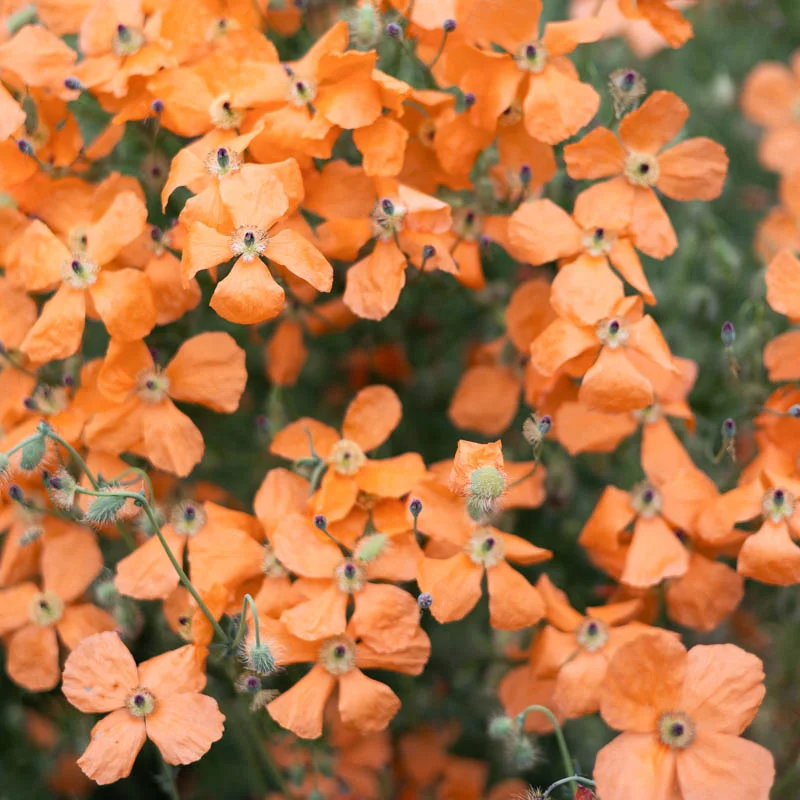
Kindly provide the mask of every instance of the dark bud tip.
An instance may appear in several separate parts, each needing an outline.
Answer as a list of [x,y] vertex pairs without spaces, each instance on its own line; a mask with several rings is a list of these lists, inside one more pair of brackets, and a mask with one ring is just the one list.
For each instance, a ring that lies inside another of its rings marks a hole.
[[492,244],[492,238],[485,234],[480,236],[479,243],[482,248],[487,248]]
[[542,434],[547,434],[551,430],[552,426],[552,418],[548,415],[544,415],[539,421],[538,425],[539,429]]
[[30,397],[26,397],[23,401],[23,405],[24,405],[26,409],[31,410],[31,411],[36,410],[36,402],[34,398]]
[[75,378],[69,374],[65,374],[62,378],[62,385],[69,388],[75,386]]
[[390,38],[395,39],[399,39],[402,37],[403,33],[401,26],[393,22],[388,24],[385,29],[386,35]]
[[421,593],[418,597],[418,604],[421,610],[427,610],[431,608],[433,602],[433,598],[431,594],[427,593]]
[[74,91],[78,91],[83,89],[82,85],[79,79],[73,76],[69,76],[64,81],[64,86],[68,89]]
[[432,258],[436,254],[436,250],[434,246],[428,244],[423,247],[423,258],[428,259]]
[[727,418],[722,424],[722,433],[723,437],[727,438],[731,438],[735,436],[737,428],[736,423],[732,418]]
[[17,484],[11,484],[8,488],[8,494],[11,499],[18,502],[22,501],[24,497],[24,493],[22,488]]
[[409,510],[412,515],[416,518],[421,512],[423,508],[422,501],[417,498],[413,498],[409,504]]
[[32,146],[30,142],[24,139],[19,139],[17,142],[18,148],[20,152],[26,155],[32,155],[34,151]]
[[161,114],[164,110],[165,106],[163,101],[159,99],[154,99],[151,104],[151,108],[154,114]]
[[721,338],[722,342],[726,347],[730,347],[735,342],[736,336],[735,328],[733,322],[727,321],[723,323],[721,330]]
[[519,171],[519,176],[522,183],[526,186],[529,184],[532,178],[532,171],[530,165],[524,164],[526,165],[522,165]]
[[456,20],[452,19],[453,18],[449,18],[443,21],[443,29],[445,33],[451,33],[455,31],[457,26]]
[[313,521],[315,526],[320,530],[325,531],[327,527],[327,519],[323,514],[315,515]]
[[788,410],[789,415],[795,418],[800,418],[800,404],[793,404]]
[[464,102],[466,107],[469,108],[473,106],[476,102],[476,97],[474,93],[469,92],[464,95]]

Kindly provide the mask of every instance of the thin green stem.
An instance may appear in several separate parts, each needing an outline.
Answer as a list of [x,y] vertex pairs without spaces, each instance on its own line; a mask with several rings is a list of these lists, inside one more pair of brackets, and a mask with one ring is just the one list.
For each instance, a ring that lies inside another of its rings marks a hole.
[[550,785],[542,796],[542,800],[544,800],[551,796],[552,791],[561,786],[575,782],[579,783],[590,788],[595,788],[596,784],[593,780],[576,775],[573,775],[559,780]]
[[180,800],[180,796],[177,787],[175,777],[175,769],[170,765],[166,761],[159,753],[161,765],[161,778],[159,782],[164,794],[172,800]]
[[282,794],[287,798],[291,798],[291,794],[280,770],[271,755],[267,750],[265,746],[262,738],[254,722],[253,716],[249,714],[242,714],[237,705],[236,710],[236,716],[244,725],[248,730],[249,736],[246,737],[253,743],[253,747],[261,767],[277,786]]
[[533,468],[525,474],[516,480],[509,484],[506,488],[509,489],[513,488],[534,476],[538,468],[540,461],[540,457],[537,452],[535,459]]
[[[566,774],[570,776],[574,775],[574,766],[572,757],[570,752],[560,724],[551,710],[545,706],[539,705],[530,705],[519,714],[518,717],[520,728],[524,727],[525,719],[528,714],[532,712],[538,712],[544,714],[549,720],[553,726],[558,745]],[[566,782],[570,784],[573,795],[577,787],[573,779],[568,779]]]
[[253,597],[248,593],[243,597],[242,610],[239,625],[232,646],[234,650],[239,646],[246,630],[246,619],[248,605],[250,608],[251,614],[253,618],[256,646],[260,646],[261,642],[260,635],[260,630],[257,609]]
[[206,617],[219,637],[224,641],[228,641],[228,637],[206,605],[188,577],[172,551],[163,535],[155,510],[144,496],[138,493],[118,491],[95,491],[78,487],[77,492],[91,496],[102,497],[116,497],[134,500],[142,507],[152,527],[172,565],[179,577],[180,581],[190,594]]
[[429,73],[439,60],[444,50],[449,34],[448,30],[443,31],[443,35],[438,48],[430,62],[423,62],[423,65]]

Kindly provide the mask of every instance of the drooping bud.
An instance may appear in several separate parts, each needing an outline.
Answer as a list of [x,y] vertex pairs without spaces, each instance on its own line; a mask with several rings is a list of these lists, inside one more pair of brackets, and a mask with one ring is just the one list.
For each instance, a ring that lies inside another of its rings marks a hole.
[[24,493],[22,488],[17,484],[11,484],[8,488],[8,495],[11,500],[17,502],[22,502],[24,499]]
[[105,495],[96,497],[91,503],[85,513],[84,518],[87,523],[97,527],[103,527],[107,525],[112,524],[119,520],[121,511],[127,499],[117,494],[110,493]]
[[267,676],[276,672],[278,667],[275,657],[271,648],[266,643],[251,642],[253,643],[245,643],[242,654],[245,663],[249,669],[258,674],[263,676]]
[[488,728],[489,737],[495,740],[502,740],[519,735],[520,727],[516,718],[504,715],[500,715],[493,718],[490,722]]
[[511,765],[518,771],[525,771],[531,769],[540,759],[540,754],[537,748],[532,741],[526,736],[520,736],[511,740],[507,743],[506,756]]
[[77,487],[77,483],[74,478],[65,468],[61,467],[56,473],[47,477],[45,481],[45,485],[51,500],[56,507],[65,510],[70,510],[74,504]]
[[380,12],[372,2],[365,2],[360,5],[349,10],[344,16],[348,24],[350,40],[355,49],[362,50],[369,50],[376,46],[380,40],[383,29],[382,24],[382,18]]
[[550,415],[544,415],[540,417],[534,413],[524,422],[522,431],[525,438],[535,451],[538,449],[545,437],[551,429],[552,425],[552,421]]
[[636,104],[646,93],[646,80],[634,69],[617,69],[609,77],[609,87],[614,106],[615,115],[618,119]]
[[721,427],[721,433],[723,438],[727,440],[732,438],[736,436],[737,429],[736,422],[731,418],[727,418],[729,419],[724,420]]
[[26,472],[31,472],[35,471],[42,461],[45,455],[46,449],[46,442],[45,437],[41,435],[37,435],[27,442],[22,449],[19,465],[20,469]]
[[323,532],[327,530],[327,519],[323,514],[318,514],[313,517],[313,522],[316,527]]
[[34,149],[32,145],[28,140],[24,139],[18,139],[17,142],[18,149],[25,155],[32,156],[34,153]]

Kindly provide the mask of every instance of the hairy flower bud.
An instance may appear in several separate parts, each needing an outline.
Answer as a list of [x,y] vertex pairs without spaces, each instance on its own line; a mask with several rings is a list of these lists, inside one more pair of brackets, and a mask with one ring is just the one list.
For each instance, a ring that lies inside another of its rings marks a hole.
[[46,449],[46,441],[44,436],[40,435],[34,437],[26,443],[22,449],[19,465],[20,469],[26,472],[33,472],[41,463],[45,455]]
[[496,467],[488,466],[475,469],[471,474],[468,490],[467,511],[471,518],[476,521],[481,521],[496,510],[500,499],[505,491],[505,476]]
[[249,669],[258,674],[265,676],[270,675],[277,671],[277,663],[275,657],[271,648],[265,643],[251,642],[253,643],[245,643],[242,653],[243,660]]
[[108,495],[96,497],[91,503],[85,513],[84,518],[87,523],[97,527],[101,527],[118,521],[120,513],[127,499],[116,494],[106,494]]
[[374,533],[361,538],[354,553],[354,557],[364,564],[368,564],[378,558],[385,550],[388,540],[384,534],[378,533]]

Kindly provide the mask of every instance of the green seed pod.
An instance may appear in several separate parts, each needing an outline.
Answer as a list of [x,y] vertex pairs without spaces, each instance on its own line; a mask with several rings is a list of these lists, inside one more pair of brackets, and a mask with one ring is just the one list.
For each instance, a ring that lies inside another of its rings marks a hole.
[[46,450],[46,442],[44,437],[40,435],[31,439],[22,449],[20,461],[20,467],[23,471],[30,472],[34,471],[39,465],[44,457]]

